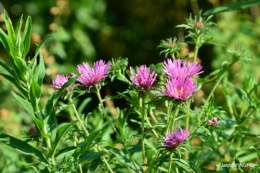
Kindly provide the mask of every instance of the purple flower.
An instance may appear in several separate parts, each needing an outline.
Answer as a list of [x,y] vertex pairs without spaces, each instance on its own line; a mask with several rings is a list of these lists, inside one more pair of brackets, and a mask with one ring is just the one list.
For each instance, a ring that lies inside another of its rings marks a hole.
[[188,131],[186,130],[182,130],[179,126],[178,129],[176,132],[172,132],[165,137],[163,137],[164,139],[163,144],[162,142],[163,147],[170,149],[175,149],[177,147],[190,135]]
[[198,74],[202,73],[204,71],[200,71],[202,68],[202,66],[196,62],[192,63],[191,63],[187,61],[183,61],[183,62],[179,59],[168,59],[162,63],[165,69],[164,72],[171,77],[174,78],[181,76],[186,77],[191,77]]
[[94,67],[92,69],[87,62],[86,62],[82,64],[77,66],[77,70],[80,74],[80,75],[77,80],[78,81],[83,85],[87,87],[90,87],[98,84],[102,79],[107,77],[106,73],[107,73],[110,68],[110,64],[109,63],[105,64],[106,63],[102,60],[101,60],[94,63]]
[[[59,89],[68,81],[70,77],[67,75],[57,75],[56,79],[52,81],[53,85],[55,89]],[[70,86],[65,90],[70,90],[72,86]]]
[[136,74],[135,73],[131,67],[130,66],[130,71],[131,75],[130,78],[138,87],[146,89],[150,88],[155,80],[157,76],[157,73],[156,75],[154,70],[151,74],[150,71],[150,67],[146,68],[146,65],[142,65],[142,66],[138,68]]
[[176,100],[186,100],[191,97],[194,92],[195,92],[196,86],[196,82],[194,82],[191,78],[179,77],[178,78],[174,78],[170,79],[167,80],[166,87],[162,89],[162,94],[165,96],[172,98]]
[[218,125],[218,121],[217,117],[215,117],[210,120],[208,120],[208,124],[212,126],[217,126]]

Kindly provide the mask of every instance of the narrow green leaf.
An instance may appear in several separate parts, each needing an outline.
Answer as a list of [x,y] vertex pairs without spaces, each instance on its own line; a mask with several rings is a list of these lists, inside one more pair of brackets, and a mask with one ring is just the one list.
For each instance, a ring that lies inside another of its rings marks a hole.
[[46,137],[47,135],[45,131],[43,122],[37,118],[35,117],[33,117],[33,119],[35,123],[35,124],[41,133],[42,136]]
[[1,75],[6,79],[13,83],[23,94],[25,97],[27,94],[27,93],[25,89],[21,86],[21,83],[11,76],[3,73],[0,73],[0,75]]
[[41,86],[37,83],[35,79],[34,78],[32,79],[31,88],[30,87],[31,91],[35,97],[39,99],[41,96]]
[[42,163],[46,165],[48,165],[48,161],[47,160],[41,151],[40,151],[23,141],[3,133],[1,134],[0,135],[0,141],[1,141],[5,144],[11,147],[20,151],[25,154],[34,156],[34,157],[38,158],[38,160]]
[[25,62],[21,59],[19,58],[13,57],[14,69],[19,77],[19,79],[23,81],[23,82],[27,82],[26,77],[26,66]]
[[252,1],[237,2],[231,3],[224,6],[217,7],[212,9],[210,9],[204,12],[203,15],[204,16],[210,15],[222,12],[237,10],[239,10],[245,8],[246,8],[260,4],[260,1],[258,0],[250,0]]
[[78,163],[80,163],[88,161],[92,161],[98,159],[102,156],[106,154],[105,152],[89,152],[81,156],[80,157]]
[[72,77],[74,78],[70,78],[61,88],[61,89],[58,90],[55,95],[55,102],[53,103],[55,103],[67,88],[77,80],[77,77]]
[[52,110],[52,112],[48,115],[45,117],[45,119],[47,127],[48,133],[51,133],[51,138],[52,136],[51,140],[54,141],[55,139],[56,132],[57,128],[57,119],[56,114],[54,110]]
[[89,97],[85,99],[80,105],[78,109],[78,113],[81,114],[88,103],[90,103],[91,100],[93,100]]
[[187,171],[190,172],[194,172],[194,171],[185,160],[179,159],[177,159],[173,158],[173,159],[175,162],[176,163],[181,167]]
[[15,32],[13,28],[12,23],[6,11],[4,11],[4,19],[6,26],[8,34],[8,37],[9,43],[15,44],[16,37]]
[[34,58],[35,60],[36,58],[37,57],[39,53],[41,48],[46,41],[51,37],[51,35],[47,35],[39,44],[37,47],[35,53],[36,51]]
[[73,154],[73,156],[76,160],[80,154],[83,154],[89,151],[89,149],[93,146],[95,139],[100,135],[97,135],[101,132],[99,131],[94,132],[90,133],[90,135],[86,137],[85,141],[84,142],[83,146],[79,146],[75,151]]
[[45,116],[46,116],[50,115],[53,110],[54,106],[53,101],[56,93],[53,93],[49,98],[46,104],[45,109]]
[[22,51],[23,57],[24,59],[27,54],[30,48],[31,37],[32,23],[30,15],[28,18],[27,16],[27,18],[24,30],[23,36],[22,37],[23,49]]
[[39,85],[41,86],[43,82],[43,79],[45,75],[45,67],[43,57],[42,52],[40,52],[39,60],[38,71],[38,80],[37,80]]
[[0,66],[2,66],[5,70],[9,72],[9,74],[11,74],[14,78],[18,79],[18,76],[14,70],[14,69],[8,66],[4,63],[1,61],[0,62]]
[[12,92],[13,96],[17,99],[24,108],[34,117],[34,111],[32,105],[31,107],[31,103],[19,94],[13,91]]
[[8,43],[7,39],[8,41],[8,37],[6,33],[0,28],[0,40],[3,45],[5,50],[6,50],[9,55],[10,55],[10,49]]
[[22,14],[18,22],[17,21],[17,25],[15,29],[16,40],[16,44],[15,44],[18,49],[21,50],[21,46],[22,40],[20,38],[20,34],[21,28],[23,21],[23,16]]
[[64,154],[68,152],[71,152],[77,148],[76,146],[70,146],[72,147],[67,147],[63,149],[59,150],[58,151],[55,155],[55,157],[57,157],[62,154]]
[[56,149],[59,144],[62,137],[67,133],[71,126],[72,127],[77,121],[72,122],[74,123],[64,123],[59,126],[56,134],[56,138],[53,146],[53,151],[55,154]]
[[89,170],[93,172],[94,171],[96,170],[99,165],[102,161],[100,158],[99,159],[95,159],[91,164],[89,167]]

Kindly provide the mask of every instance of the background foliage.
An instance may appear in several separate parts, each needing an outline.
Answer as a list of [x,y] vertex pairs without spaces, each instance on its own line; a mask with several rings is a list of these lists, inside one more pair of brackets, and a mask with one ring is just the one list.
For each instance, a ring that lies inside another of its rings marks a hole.
[[[103,59],[108,60],[112,58],[124,57],[128,57],[131,66],[143,64],[152,64],[162,61],[164,57],[159,55],[159,51],[156,47],[162,39],[177,36],[183,40],[184,30],[174,27],[178,24],[185,23],[185,19],[190,13],[197,14],[201,8],[204,12],[205,10],[234,2],[226,0],[197,1],[179,0],[166,0],[154,1],[134,0],[130,1],[110,0],[81,0],[77,1],[61,0],[35,1],[31,0],[21,1],[17,0],[7,1],[1,1],[0,10],[1,14],[0,19],[1,28],[5,29],[3,21],[3,9],[6,9],[12,20],[15,25],[22,13],[26,18],[29,14],[33,18],[33,34],[31,43],[32,47],[30,51],[33,57],[36,48],[35,44],[40,42],[46,35],[51,34],[53,38],[46,45],[44,52],[44,61],[47,68],[44,83],[43,99],[47,99],[47,96],[54,91],[50,86],[52,79],[59,73],[69,73],[74,71],[76,64],[86,61],[93,62],[98,59]],[[238,62],[233,68],[228,78],[232,79],[232,83],[241,86],[245,85],[245,80],[247,80],[252,76],[259,81],[259,51],[260,29],[259,6],[254,6],[236,11],[221,13],[215,15],[214,20],[217,24],[217,29],[213,31],[214,37],[212,42],[216,42],[231,46],[240,45],[246,49],[252,56],[251,66],[246,66]],[[22,137],[24,132],[29,128],[33,121],[27,113],[11,94],[10,89],[13,85],[0,77],[0,131],[18,137]],[[227,59],[225,47],[206,45],[200,49],[199,56],[205,72],[203,75],[207,75],[219,66],[223,61]],[[0,153],[0,169],[3,172],[23,172],[25,168],[20,164],[17,165],[18,161],[21,163],[33,158],[22,155],[0,143],[1,150]],[[230,109],[227,102],[223,102],[223,94],[220,89],[216,95],[216,104],[220,104],[228,112],[230,116],[234,116],[234,110]],[[118,83],[123,87],[125,86],[118,81],[113,85],[109,83],[102,93],[105,95],[109,95],[116,91],[120,91]],[[244,103],[239,99],[234,90],[224,91],[229,93],[230,99],[237,100],[238,105]],[[8,61],[7,56],[1,46],[0,53],[0,58]],[[204,89],[205,93],[199,93],[198,99],[208,94],[206,89],[212,87],[205,84]],[[193,46],[186,48],[183,54],[193,54]],[[112,103],[111,109],[122,106],[122,101]],[[64,117],[60,117],[59,122],[66,121],[67,112],[64,110]],[[91,103],[83,111],[88,112],[91,108]]]

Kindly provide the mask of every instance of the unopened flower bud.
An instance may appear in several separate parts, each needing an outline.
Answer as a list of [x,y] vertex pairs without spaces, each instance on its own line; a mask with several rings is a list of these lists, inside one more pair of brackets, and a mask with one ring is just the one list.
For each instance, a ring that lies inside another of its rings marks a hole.
[[37,130],[35,126],[31,126],[29,130],[30,137],[31,136],[35,136],[37,134]]
[[203,27],[204,24],[202,22],[198,22],[195,24],[196,28],[200,28]]
[[212,126],[217,126],[218,125],[218,121],[217,117],[212,118],[214,119],[208,120],[208,124]]

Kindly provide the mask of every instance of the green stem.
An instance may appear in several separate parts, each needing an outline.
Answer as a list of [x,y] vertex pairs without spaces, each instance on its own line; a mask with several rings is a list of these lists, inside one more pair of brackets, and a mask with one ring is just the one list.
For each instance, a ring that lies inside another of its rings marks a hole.
[[[214,86],[209,95],[204,105],[208,105],[209,102],[213,94],[221,81],[225,75],[222,74]],[[203,113],[203,112],[202,110],[198,116],[199,119],[202,115]]]
[[166,132],[167,134],[170,133],[170,128],[169,130],[170,126],[171,118],[170,114],[171,110],[171,107],[168,101],[166,100],[167,114],[167,131]]
[[139,99],[139,105],[141,110],[142,120],[141,131],[142,139],[141,144],[142,142],[142,153],[143,165],[145,162],[145,146],[144,137],[145,139],[144,130],[145,114],[144,99],[145,98],[141,97]]
[[150,115],[153,121],[157,124],[158,124],[158,122],[156,118],[155,119],[154,115],[152,111],[150,111]]
[[[152,126],[148,118],[146,116],[146,121],[150,128],[152,128]],[[152,130],[153,133],[156,137],[157,139],[159,137],[155,130],[153,128]]]
[[[102,106],[103,110],[103,114],[112,127],[114,131],[117,135],[119,137],[120,141],[123,145],[126,150],[127,153],[134,166],[137,171],[138,169],[131,155],[124,142],[121,138],[120,134],[118,132],[115,127],[113,123],[105,112],[103,104],[102,96],[101,98],[100,92],[98,88],[96,88],[96,93],[99,101]],[[106,163],[108,167],[110,167],[107,162],[104,163]]]
[[69,97],[69,101],[72,106],[72,107],[77,119],[79,122],[87,137],[88,135],[89,137],[89,134],[81,119],[78,113],[74,103],[71,97]]
[[[47,137],[43,138],[46,140],[47,148],[48,148],[48,152],[50,152],[52,148],[51,143],[51,141],[49,137]],[[55,164],[55,161],[54,154],[51,155],[51,160],[52,164]]]
[[168,172],[169,173],[171,172],[172,160],[172,154],[174,153],[170,153],[169,158]]
[[196,62],[197,54],[198,56],[198,51],[201,46],[200,40],[200,36],[198,36],[197,40],[196,38],[195,47],[193,59],[193,62]]
[[179,108],[179,104],[178,104],[175,109],[171,122],[170,129],[168,130],[172,131],[174,127],[175,119],[177,115],[178,114],[180,109]]

